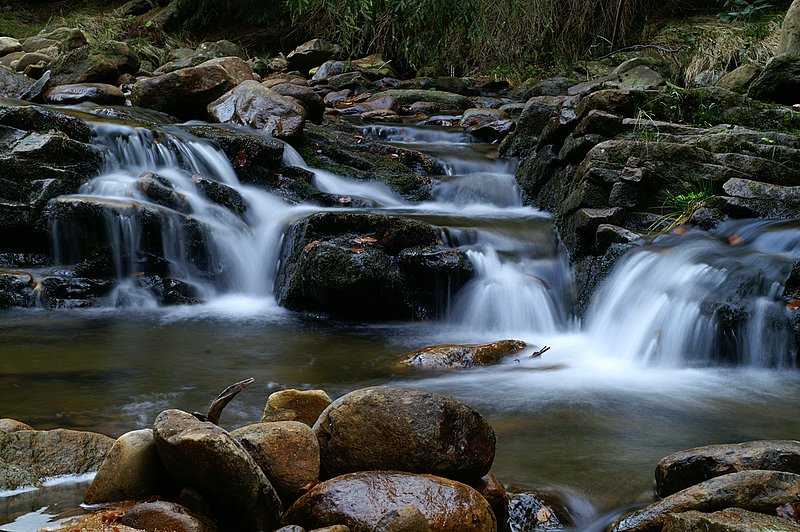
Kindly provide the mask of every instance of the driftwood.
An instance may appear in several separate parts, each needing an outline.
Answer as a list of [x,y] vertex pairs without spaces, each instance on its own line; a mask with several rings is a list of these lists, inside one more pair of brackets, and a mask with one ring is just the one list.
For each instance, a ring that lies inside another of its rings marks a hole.
[[528,357],[530,358],[534,358],[539,357],[550,349],[550,346],[545,346],[540,349],[541,350],[535,351]]
[[233,399],[237,395],[248,386],[255,381],[252,377],[233,384],[221,392],[218,396],[211,404],[207,414],[203,414],[195,412],[193,415],[202,421],[208,421],[218,425],[222,411]]

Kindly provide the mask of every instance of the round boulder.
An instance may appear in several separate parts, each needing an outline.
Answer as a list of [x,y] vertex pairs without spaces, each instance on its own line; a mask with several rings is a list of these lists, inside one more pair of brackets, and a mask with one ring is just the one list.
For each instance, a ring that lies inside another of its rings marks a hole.
[[136,505],[125,513],[121,520],[122,524],[136,529],[147,530],[182,532],[210,532],[217,530],[212,523],[191,514],[188,509],[176,503],[165,501],[153,501]]
[[[279,411],[290,410],[296,412],[296,419],[310,426],[314,425],[321,414],[332,402],[328,394],[322,390],[302,390],[289,389],[272,393],[268,398],[264,413],[266,418],[270,413]],[[263,417],[261,421],[266,421]]]
[[318,124],[322,123],[325,107],[325,102],[314,90],[306,86],[303,86],[296,83],[286,82],[288,83],[280,83],[272,85],[269,88],[282,96],[291,97],[301,102],[307,113],[308,119],[312,122]]
[[231,432],[231,436],[239,442],[251,455],[281,496],[283,501],[292,501],[305,492],[307,485],[318,483],[320,462],[318,442],[310,427],[305,423],[293,421],[262,423],[242,427]]
[[7,433],[15,432],[23,430],[34,430],[31,426],[23,422],[9,418],[2,418],[0,421],[0,432]]
[[494,457],[496,440],[493,429],[481,415],[465,404],[443,395],[421,390],[384,386],[356,390],[335,401],[320,417],[314,428],[320,444],[322,470],[326,478],[350,472],[372,470],[399,470],[417,473],[426,473],[467,482],[478,480],[489,471]]
[[297,137],[302,133],[306,117],[306,112],[302,105],[294,98],[285,97],[255,81],[250,80],[241,83],[233,89],[208,105],[208,113],[214,121],[222,123],[234,123],[265,130],[269,135],[278,138],[290,138]]
[[478,492],[468,486],[454,481],[433,476],[394,472],[370,471],[344,475],[324,482],[296,501],[283,517],[283,523],[299,525],[309,529],[343,523],[356,532],[377,530],[381,522],[387,514],[405,507],[413,507],[422,514],[432,530],[451,531],[492,532],[496,531],[496,520],[489,505]]
[[113,85],[100,83],[84,83],[80,84],[67,84],[54,87],[45,92],[44,98],[47,103],[69,105],[89,101],[99,104],[112,105],[121,105],[125,103],[125,96],[119,88]]
[[168,491],[172,484],[159,456],[151,429],[143,429],[122,434],[114,443],[84,497],[84,503],[94,504],[144,498]]
[[277,494],[267,478],[248,452],[222,428],[210,422],[202,422],[190,414],[174,409],[165,411],[158,415],[154,424],[154,435],[159,454],[169,474],[178,485],[195,488],[208,500],[223,519],[247,530],[275,529],[283,508]]

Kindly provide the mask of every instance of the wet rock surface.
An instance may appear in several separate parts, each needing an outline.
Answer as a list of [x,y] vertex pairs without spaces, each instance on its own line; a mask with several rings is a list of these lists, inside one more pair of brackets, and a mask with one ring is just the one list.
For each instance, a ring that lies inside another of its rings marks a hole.
[[748,470],[773,470],[800,474],[800,442],[789,440],[784,441],[756,441],[734,444],[705,446],[681,451],[663,458],[657,465],[655,475],[657,492],[662,498],[686,488],[717,476]]
[[268,398],[265,407],[264,414],[265,418],[273,412],[286,411],[294,412],[297,420],[311,427],[315,424],[320,415],[333,401],[324,390],[299,390],[289,389],[272,393]]
[[716,512],[708,513],[693,511],[671,514],[665,517],[662,532],[681,532],[691,530],[701,530],[711,532],[800,532],[800,524],[789,520],[761,513],[752,512],[736,508],[730,508]]
[[495,438],[493,430],[482,416],[463,403],[438,394],[411,389],[382,386],[352,392],[335,401],[322,415],[314,427],[320,446],[323,479],[354,471],[389,469],[431,474],[462,481],[478,480],[487,473],[494,458]]
[[527,343],[517,340],[502,340],[492,343],[476,345],[443,345],[428,347],[403,356],[396,363],[401,366],[410,366],[431,369],[454,368],[467,368],[490,365],[500,363],[506,357],[518,353],[527,347]]
[[165,501],[155,501],[153,502],[146,502],[135,506],[126,512],[121,519],[122,524],[136,529],[149,530],[168,530],[174,532],[212,532],[217,529],[210,521],[192,515],[190,511],[177,503]]
[[298,524],[308,529],[336,524],[345,524],[356,532],[375,530],[386,514],[400,507],[411,506],[420,511],[432,530],[452,531],[461,530],[484,531],[496,531],[497,524],[487,502],[473,489],[457,482],[428,475],[388,472],[361,472],[341,476],[324,482],[302,497],[288,510],[283,519],[283,524]]

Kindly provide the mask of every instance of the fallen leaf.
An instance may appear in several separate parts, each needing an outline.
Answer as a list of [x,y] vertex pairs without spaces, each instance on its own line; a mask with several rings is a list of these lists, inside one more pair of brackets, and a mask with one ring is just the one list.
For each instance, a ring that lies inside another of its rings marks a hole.
[[303,249],[304,254],[305,253],[309,251],[322,242],[322,240],[314,240],[306,245]]
[[546,507],[542,507],[537,511],[536,518],[538,522],[543,523],[550,521],[552,515],[550,510]]
[[683,227],[678,227],[673,229],[672,233],[680,236],[684,235],[688,233],[687,229]]
[[787,503],[777,508],[776,511],[777,516],[795,521],[796,522],[800,522],[800,503]]
[[244,151],[240,151],[236,154],[235,158],[235,162],[234,160],[235,166],[236,166],[240,167],[245,165],[247,161],[247,157]]
[[745,240],[744,238],[738,235],[733,235],[728,238],[728,242],[732,245],[738,245],[742,244]]
[[357,244],[373,243],[377,243],[378,242],[376,238],[372,237],[356,237],[358,238],[353,238],[352,241]]
[[800,300],[795,299],[787,303],[786,308],[789,310],[796,310],[800,309]]
[[356,254],[360,254],[367,250],[364,249],[366,248],[351,248],[351,253]]

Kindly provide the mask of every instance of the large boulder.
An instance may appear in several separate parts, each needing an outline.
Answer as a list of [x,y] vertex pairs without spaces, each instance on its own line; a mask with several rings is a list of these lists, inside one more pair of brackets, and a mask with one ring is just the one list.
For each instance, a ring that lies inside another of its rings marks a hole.
[[296,100],[281,95],[255,81],[251,80],[242,82],[233,89],[208,105],[208,112],[212,119],[217,122],[239,124],[263,130],[273,137],[282,138],[295,138],[302,134],[307,112]]
[[779,45],[776,51],[776,55],[787,54],[800,55],[800,2],[793,1],[786,14],[781,28]]
[[12,69],[0,65],[0,97],[11,97],[15,98],[19,97],[27,91],[34,82],[30,79]]
[[526,342],[515,340],[501,340],[493,343],[474,345],[442,345],[427,347],[403,356],[398,361],[399,366],[410,366],[431,369],[454,368],[467,368],[497,364],[505,357],[518,353],[527,347]]
[[748,91],[748,95],[757,100],[792,105],[800,102],[800,55],[783,54],[772,58],[765,66],[758,77],[751,84]]
[[283,517],[283,524],[294,524],[310,529],[338,524],[346,524],[354,532],[375,531],[384,516],[403,507],[412,506],[421,512],[433,530],[453,532],[457,531],[494,532],[497,528],[495,518],[487,502],[473,489],[461,483],[429,475],[418,475],[396,472],[361,472],[344,475],[324,482],[296,501]]
[[435,104],[439,110],[452,110],[462,112],[474,106],[468,97],[444,91],[415,89],[390,89],[381,93],[385,96],[393,96],[401,105],[408,106],[420,102]]
[[11,53],[16,52],[22,51],[22,45],[19,40],[12,37],[4,36],[0,36],[0,56],[4,56]]
[[113,439],[100,434],[62,429],[55,429],[47,431],[23,430],[7,433],[0,432],[0,490],[11,490],[26,486],[39,486],[46,478],[64,475],[76,475],[95,471],[100,467],[113,443]]
[[321,213],[309,217],[294,224],[287,233],[279,272],[276,281],[276,293],[280,304],[292,309],[324,311],[334,315],[374,320],[386,318],[431,317],[441,310],[440,299],[444,296],[442,289],[448,286],[454,294],[471,276],[471,265],[459,250],[438,249],[439,238],[435,228],[422,222],[404,218],[371,214],[341,213]]
[[73,84],[60,85],[47,90],[44,94],[44,99],[47,103],[69,105],[90,101],[98,104],[113,105],[122,105],[125,101],[125,96],[121,90],[115,86],[105,83],[79,83]]
[[78,28],[60,27],[53,29],[45,28],[37,34],[23,40],[22,45],[24,51],[29,52],[34,52],[54,47],[62,53],[78,49],[88,44],[86,34]]
[[[35,289],[36,283],[30,273],[15,271],[0,271],[0,308],[25,307],[30,307],[34,306],[36,298]],[[0,204],[0,209],[2,209],[2,204]]]
[[711,512],[731,507],[737,507],[755,512],[774,513],[777,507],[800,499],[800,475],[784,472],[754,470],[733,473],[714,478],[680,491],[629,515],[616,522],[612,528],[613,532],[656,532],[661,531],[668,514],[684,512],[693,510]]
[[670,454],[658,463],[655,473],[657,493],[663,498],[678,491],[712,478],[731,473],[748,470],[773,470],[790,472],[800,474],[800,442],[793,440],[756,441],[734,444],[713,445],[689,449]]
[[277,83],[268,87],[281,96],[290,97],[299,101],[303,106],[310,121],[317,124],[321,124],[322,122],[325,109],[325,101],[311,88],[294,83]]
[[252,69],[244,60],[233,57],[208,60],[196,66],[182,69],[150,78],[141,79],[132,86],[130,98],[134,105],[157,110],[185,118],[205,118],[207,105],[244,81],[253,79]]
[[482,416],[464,403],[435,393],[420,390],[383,386],[354,391],[335,401],[320,417],[313,430],[319,438],[323,476],[327,478],[350,472],[369,470],[395,470],[431,474],[466,482],[477,481],[488,472],[494,459],[495,445],[494,431]]
[[159,454],[169,474],[178,485],[194,488],[202,494],[221,518],[246,530],[276,529],[282,510],[280,499],[267,478],[248,452],[224,430],[213,423],[200,421],[190,414],[177,410],[166,410],[157,416],[153,429]]
[[124,525],[133,529],[151,531],[196,532],[214,532],[217,528],[206,518],[195,516],[186,508],[177,503],[165,501],[151,501],[136,505],[124,513],[120,521]]
[[335,58],[341,54],[341,49],[340,47],[322,39],[313,39],[300,45],[287,55],[286,59],[291,69],[300,71],[305,75],[311,68],[319,66],[327,61]]
[[170,492],[171,481],[160,459],[154,438],[152,429],[142,429],[123,434],[114,443],[84,496],[84,503],[93,504],[142,499]]
[[102,83],[115,84],[121,74],[134,74],[139,70],[140,60],[136,52],[123,42],[109,41],[100,44],[89,44],[59,55],[51,65],[51,85],[57,85],[83,83]]

